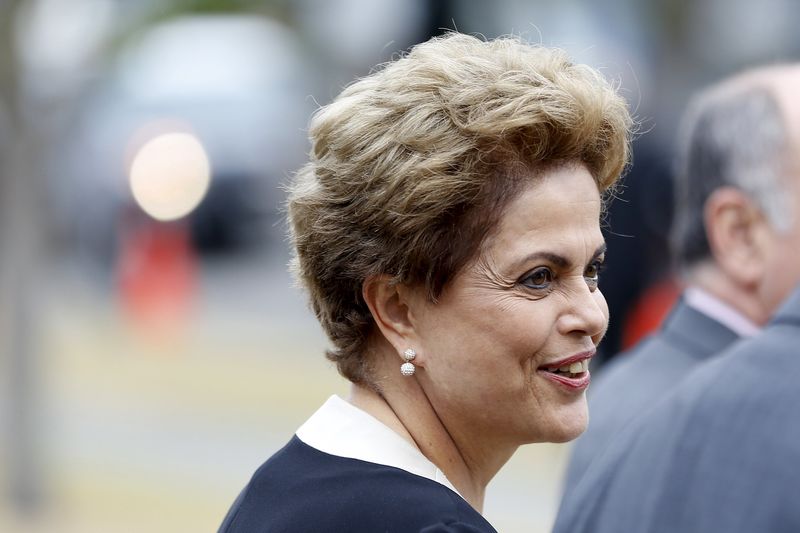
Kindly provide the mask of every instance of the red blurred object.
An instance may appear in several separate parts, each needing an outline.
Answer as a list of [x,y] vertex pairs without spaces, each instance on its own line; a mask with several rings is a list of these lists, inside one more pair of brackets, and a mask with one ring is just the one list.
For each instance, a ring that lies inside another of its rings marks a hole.
[[117,268],[118,288],[123,308],[137,326],[145,329],[148,333],[160,335],[174,333],[182,327],[190,310],[197,284],[197,259],[191,243],[188,225],[184,222],[163,223],[148,219],[124,226],[122,231]]
[[622,342],[622,349],[627,350],[635,345],[646,336],[658,329],[676,302],[681,292],[681,287],[672,277],[668,277],[648,287],[642,294],[628,313],[623,327]]

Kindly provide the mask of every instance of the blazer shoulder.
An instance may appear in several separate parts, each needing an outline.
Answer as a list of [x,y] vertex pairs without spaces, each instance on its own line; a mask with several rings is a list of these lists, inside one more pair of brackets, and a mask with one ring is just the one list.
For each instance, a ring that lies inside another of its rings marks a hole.
[[[351,531],[417,531],[429,527],[472,527],[479,531],[494,531],[485,519],[455,492],[437,482],[392,467],[330,455],[310,447],[295,437],[289,445],[277,453],[259,468],[232,508],[220,531],[224,533],[265,531],[326,532]],[[448,531],[443,528],[430,531]]]

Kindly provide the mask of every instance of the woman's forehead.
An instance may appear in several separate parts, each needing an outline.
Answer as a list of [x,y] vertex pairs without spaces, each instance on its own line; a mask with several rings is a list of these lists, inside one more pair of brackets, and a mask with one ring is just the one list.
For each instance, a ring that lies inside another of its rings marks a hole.
[[604,241],[600,230],[601,198],[594,180],[584,166],[572,166],[554,170],[531,182],[523,188],[519,195],[506,206],[498,221],[497,228],[487,240],[484,249],[493,255],[515,253],[531,253],[530,248],[585,248],[593,253]]

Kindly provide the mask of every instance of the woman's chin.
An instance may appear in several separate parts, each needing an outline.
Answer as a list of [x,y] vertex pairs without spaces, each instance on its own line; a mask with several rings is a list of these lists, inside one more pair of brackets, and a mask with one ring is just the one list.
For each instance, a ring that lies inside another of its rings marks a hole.
[[554,419],[547,441],[555,443],[563,443],[571,441],[579,437],[585,431],[588,424],[588,411],[584,400],[580,406],[576,406],[563,415]]
[[588,413],[586,409],[572,409],[568,411],[562,411],[555,413],[547,420],[539,420],[535,428],[529,427],[530,432],[524,436],[519,444],[526,444],[550,442],[553,443],[565,443],[573,440],[579,437],[586,429],[588,422]]
[[578,430],[560,433],[549,440],[549,442],[558,443],[565,443],[574,440],[580,436],[585,430],[586,426],[585,425]]

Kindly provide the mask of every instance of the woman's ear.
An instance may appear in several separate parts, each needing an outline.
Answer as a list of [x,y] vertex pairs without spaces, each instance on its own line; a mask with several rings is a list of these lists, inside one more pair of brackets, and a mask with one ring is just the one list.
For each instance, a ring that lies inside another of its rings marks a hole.
[[767,236],[765,232],[769,227],[763,213],[745,193],[733,187],[723,187],[711,193],[704,207],[704,222],[710,250],[715,262],[729,278],[741,286],[752,289],[764,278],[767,258]]
[[415,327],[414,304],[414,292],[406,286],[395,282],[387,274],[366,279],[362,286],[362,295],[370,310],[376,325],[384,337],[394,348],[397,353],[401,354],[408,348],[418,349]]

